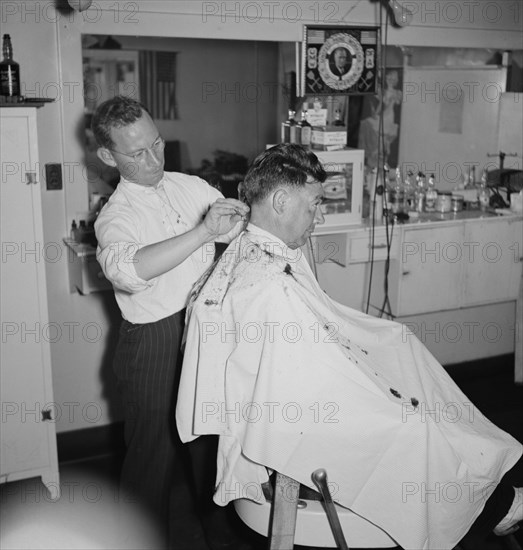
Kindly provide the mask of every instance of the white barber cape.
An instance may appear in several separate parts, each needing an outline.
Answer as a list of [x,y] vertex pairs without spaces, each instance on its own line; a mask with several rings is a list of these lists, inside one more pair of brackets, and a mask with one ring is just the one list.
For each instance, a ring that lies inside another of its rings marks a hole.
[[400,324],[375,318],[334,302],[323,293],[301,251],[290,249],[275,237],[251,224],[229,247],[210,274],[206,274],[195,286],[188,310],[185,353],[176,414],[180,437],[185,443],[205,434],[220,434],[215,502],[222,505],[240,497],[264,501],[261,484],[268,480],[267,468],[276,470],[314,489],[310,474],[320,466],[327,471],[334,500],[378,525],[405,549],[451,549],[465,535],[505,472],[516,463],[523,451],[519,442],[495,426],[476,409],[421,342]]

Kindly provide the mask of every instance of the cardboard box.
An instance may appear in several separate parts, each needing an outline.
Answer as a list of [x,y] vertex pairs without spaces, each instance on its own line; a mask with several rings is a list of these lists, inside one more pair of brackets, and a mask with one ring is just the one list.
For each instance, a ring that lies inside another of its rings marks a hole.
[[313,149],[328,151],[339,150],[344,149],[347,144],[347,130],[345,127],[337,126],[325,126],[321,127],[312,127],[311,145]]

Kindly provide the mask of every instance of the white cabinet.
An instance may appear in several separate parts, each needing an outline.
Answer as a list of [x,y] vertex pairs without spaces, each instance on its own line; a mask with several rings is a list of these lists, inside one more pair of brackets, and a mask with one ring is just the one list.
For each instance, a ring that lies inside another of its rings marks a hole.
[[463,306],[470,306],[492,302],[499,302],[517,299],[521,279],[523,252],[523,221],[515,219],[501,219],[495,220],[487,220],[465,225],[465,231],[464,242],[467,246],[467,255],[464,259],[463,298]]
[[392,305],[395,315],[399,316],[453,309],[459,306],[463,265],[460,256],[463,227],[461,223],[456,225],[435,227],[423,229],[404,229],[399,252],[396,273],[398,281],[396,300]]
[[427,227],[404,227],[395,273],[397,280],[395,286],[393,310],[398,317],[517,300],[522,269],[523,221],[515,216],[505,218],[497,217],[471,219],[453,224],[438,222]]
[[33,477],[40,477],[54,499],[59,495],[59,481],[52,387],[50,345],[52,327],[49,322],[45,270],[45,247],[42,224],[40,170],[38,158],[36,107],[0,108],[0,146],[2,155],[1,168],[1,230],[2,254],[0,288],[2,337],[0,370],[1,430],[0,481],[4,482]]

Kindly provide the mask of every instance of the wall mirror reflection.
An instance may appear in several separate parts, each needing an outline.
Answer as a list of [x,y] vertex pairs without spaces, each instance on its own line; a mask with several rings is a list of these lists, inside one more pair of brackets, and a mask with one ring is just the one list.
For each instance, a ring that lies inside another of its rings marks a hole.
[[[285,75],[294,70],[294,57],[286,54],[279,43],[229,40],[117,36],[109,37],[112,50],[107,48],[108,37],[99,35],[82,35],[83,47],[85,85],[87,128],[94,95],[101,101],[109,94],[124,93],[141,100],[151,109],[151,103],[157,96],[144,98],[143,88],[149,83],[153,94],[161,94],[156,77],[151,74],[151,59],[144,54],[163,52],[175,55],[175,116],[152,115],[166,143],[166,169],[199,174],[213,184],[229,178],[233,184],[245,172],[247,163],[269,143],[274,143],[279,135],[280,112],[285,112],[286,98]],[[89,182],[90,190],[107,194],[115,184],[115,173],[98,164],[93,141],[88,139],[87,156],[90,169]],[[98,79],[104,82],[105,88],[87,80],[100,66],[102,56],[108,72],[103,78],[96,73]],[[128,64],[128,55],[137,61],[132,66]],[[123,68],[125,81],[119,81]]]
[[[88,60],[85,75],[87,124],[95,103],[110,94],[126,93],[143,101],[144,82],[150,84],[151,91],[160,88],[150,70],[152,52],[166,52],[175,61],[172,66],[175,92],[166,108],[170,114],[154,116],[155,121],[166,142],[166,169],[198,174],[233,196],[247,165],[268,144],[280,141],[280,123],[287,117],[288,108],[294,108],[299,119],[304,101],[312,103],[315,98],[296,98],[296,44],[289,42],[281,42],[124,36],[83,35],[84,64]],[[505,52],[483,49],[470,49],[387,46],[384,51],[387,67],[382,102],[378,96],[326,96],[321,99],[330,111],[340,111],[347,128],[348,147],[364,149],[366,167],[373,167],[377,134],[377,114],[383,109],[387,132],[387,162],[392,167],[408,163],[427,169],[455,165],[455,172],[437,174],[451,186],[455,185],[471,162],[494,167],[497,159],[487,159],[485,154],[498,152],[499,109],[497,104],[489,105],[492,116],[488,128],[484,128],[485,117],[472,116],[467,110],[481,108],[481,101],[461,106],[452,101],[430,105],[421,93],[412,93],[415,78],[430,79],[440,83],[472,80],[483,86],[495,83],[500,90],[518,93],[523,92],[522,81],[523,51],[511,52],[507,59]],[[117,181],[117,173],[98,163],[93,142],[88,139],[87,154],[90,190],[108,194]],[[507,157],[506,161],[521,166],[520,145],[513,143],[518,157]],[[463,121],[449,119],[449,114],[457,109],[463,117]],[[447,148],[433,147],[434,139],[448,144]],[[448,151],[436,159],[430,151]],[[512,108],[508,120],[516,120]],[[428,139],[417,139],[424,134]]]

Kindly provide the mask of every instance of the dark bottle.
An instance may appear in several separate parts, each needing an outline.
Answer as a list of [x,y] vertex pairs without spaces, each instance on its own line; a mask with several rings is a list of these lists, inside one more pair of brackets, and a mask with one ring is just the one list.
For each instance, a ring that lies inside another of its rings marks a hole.
[[345,125],[341,117],[341,113],[340,110],[336,110],[335,113],[335,120],[333,121],[333,125],[336,126],[345,126]]
[[302,117],[301,121],[297,123],[296,134],[296,142],[305,146],[308,147],[312,144],[311,143],[312,127],[307,120],[307,114],[308,108],[307,104],[305,104],[302,111]]
[[0,63],[0,96],[16,97],[20,96],[20,79],[19,64],[13,60],[13,50],[10,35],[8,34],[4,34],[3,39],[3,59]]
[[289,109],[288,119],[282,123],[281,130],[281,143],[296,143],[296,130],[295,111]]

